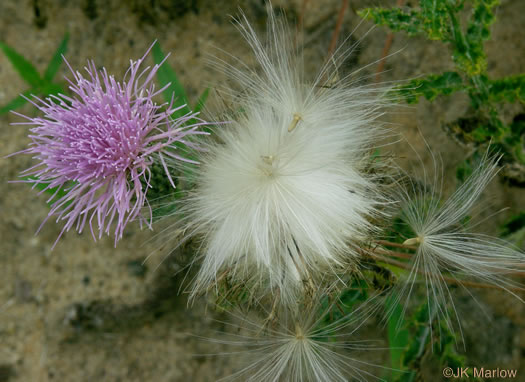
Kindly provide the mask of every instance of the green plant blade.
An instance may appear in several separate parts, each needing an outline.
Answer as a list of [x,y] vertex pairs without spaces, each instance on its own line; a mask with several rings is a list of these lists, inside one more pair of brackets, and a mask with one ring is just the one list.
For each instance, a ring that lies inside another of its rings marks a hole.
[[41,86],[43,82],[38,72],[33,65],[11,47],[4,43],[0,41],[0,48],[4,53],[15,69],[25,81],[33,87],[37,88]]
[[514,102],[518,101],[525,104],[525,74],[521,74],[514,76],[509,76],[502,79],[490,81],[489,84],[489,96],[491,101],[496,102]]
[[399,94],[409,104],[417,103],[420,97],[422,96],[431,101],[440,95],[449,95],[456,91],[460,90],[464,87],[462,78],[457,72],[445,72],[438,75],[430,75],[422,78],[418,78],[410,81],[406,84],[395,88],[392,91]]
[[404,355],[407,349],[409,342],[409,333],[406,327],[406,323],[403,317],[403,308],[397,300],[391,295],[385,302],[385,309],[390,312],[387,328],[391,362],[391,368],[395,370],[391,370],[391,380],[396,381],[402,376],[404,367],[403,366]]
[[[165,62],[158,68],[157,77],[161,87],[169,85],[163,92],[163,96],[166,102],[171,102],[172,94],[175,98],[175,106],[187,105],[175,113],[172,117],[176,118],[189,113],[190,111],[186,94],[183,87],[178,79],[174,70]],[[164,60],[165,56],[158,42],[153,47],[152,51],[155,64],[159,64]]]
[[55,195],[55,197],[47,203],[50,205],[55,201],[60,199],[67,195],[68,193],[67,191],[63,191],[65,187],[63,187],[57,192],[58,187],[55,187],[46,189],[46,187],[50,184],[48,183],[36,183],[37,180],[38,182],[38,178],[33,176],[30,176],[26,177],[21,178],[24,180],[35,181],[29,184],[36,189],[40,191],[44,191],[47,194],[51,195]]
[[44,79],[49,82],[51,82],[58,71],[62,63],[62,57],[67,51],[68,42],[69,38],[69,34],[67,32],[60,44],[48,65],[48,66],[44,74]]
[[198,100],[196,105],[194,109],[194,112],[200,112],[202,109],[208,97],[209,93],[209,88],[206,88],[201,95]]
[[63,94],[64,93],[63,88],[59,85],[55,83],[47,83],[49,84],[45,84],[42,88],[38,90],[38,93],[41,94],[46,97],[50,95],[56,95],[61,93]]
[[398,8],[389,9],[381,8],[367,8],[358,11],[358,15],[363,18],[373,21],[377,25],[387,26],[394,31],[404,31],[410,36],[423,33],[419,17],[419,13],[411,9],[407,14]]
[[29,97],[32,92],[31,90],[24,92],[23,95],[20,95],[12,100],[6,105],[2,107],[0,107],[0,115],[4,114],[12,110],[14,110],[22,106],[28,102],[26,98],[23,97]]

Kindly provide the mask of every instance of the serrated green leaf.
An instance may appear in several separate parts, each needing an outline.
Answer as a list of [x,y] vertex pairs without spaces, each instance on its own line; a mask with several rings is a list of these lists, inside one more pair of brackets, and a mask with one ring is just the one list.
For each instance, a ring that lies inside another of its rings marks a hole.
[[37,88],[37,87],[41,86],[43,82],[38,72],[34,66],[27,60],[21,55],[12,48],[6,44],[0,41],[0,49],[2,49],[4,53],[15,69],[25,81],[33,87]]
[[481,44],[483,40],[490,38],[490,26],[495,20],[495,16],[492,8],[496,7],[499,3],[499,0],[475,0],[472,14],[468,22],[466,35],[469,41]]
[[67,47],[69,38],[69,34],[67,32],[64,37],[49,63],[44,75],[44,79],[49,82],[51,82],[58,71],[61,65],[63,60],[62,56],[67,52]]
[[[163,87],[169,84],[169,85],[163,92],[163,96],[166,102],[171,102],[172,96],[175,96],[175,106],[187,105],[175,113],[172,117],[176,118],[189,113],[190,111],[186,94],[183,87],[179,81],[175,72],[165,61],[159,68],[157,72],[157,78],[162,88]],[[165,56],[158,42],[153,47],[152,51],[154,60],[156,64],[160,64],[164,60]]]
[[490,38],[490,27],[495,20],[495,7],[501,2],[497,0],[469,0],[471,11],[467,20],[461,12],[467,0],[419,0],[419,8],[365,9],[358,12],[360,16],[372,20],[377,24],[387,26],[394,31],[403,31],[411,35],[423,35],[430,39],[442,41],[448,45],[456,68],[454,72],[443,73],[414,80],[392,89],[408,103],[417,103],[422,96],[431,101],[440,95],[447,95],[457,91],[466,91],[470,97],[471,105],[477,116],[459,119],[457,123],[450,124],[452,133],[465,142],[473,142],[477,146],[484,145],[490,142],[499,146],[507,162],[525,164],[525,148],[524,123],[519,121],[504,125],[500,116],[497,103],[510,102],[518,102],[525,103],[525,75],[521,74],[498,80],[491,80],[487,73],[487,59],[483,42]]
[[393,93],[398,94],[408,103],[412,104],[418,102],[420,97],[422,96],[431,101],[440,95],[449,95],[456,91],[460,90],[464,87],[462,78],[457,72],[444,72],[443,74],[435,75],[431,75],[409,81],[408,83],[393,89]]
[[455,9],[451,3],[446,1],[424,0],[420,1],[421,12],[419,17],[422,20],[421,25],[430,40],[446,40],[450,34],[450,30],[449,13],[451,8]]
[[395,31],[403,31],[410,35],[415,35],[422,34],[421,23],[418,11],[411,10],[407,13],[398,8],[389,9],[379,8],[366,8],[358,11],[359,16],[370,20],[379,25],[386,26]]
[[502,79],[489,81],[489,96],[491,101],[496,102],[514,102],[518,101],[525,104],[525,74],[521,74],[519,75],[506,77]]

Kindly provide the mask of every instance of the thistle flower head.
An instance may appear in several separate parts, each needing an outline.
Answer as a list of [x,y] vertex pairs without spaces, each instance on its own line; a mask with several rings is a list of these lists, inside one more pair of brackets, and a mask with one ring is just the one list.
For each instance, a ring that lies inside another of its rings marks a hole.
[[[32,102],[44,115],[40,117],[22,116],[30,122],[20,123],[32,125],[30,148],[20,152],[32,155],[39,163],[21,173],[27,182],[44,185],[46,189],[64,190],[65,195],[54,200],[47,218],[56,216],[57,221],[66,220],[61,235],[75,225],[78,232],[82,231],[87,221],[95,238],[94,222],[98,229],[100,238],[104,232],[109,234],[112,222],[116,219],[115,244],[122,237],[124,229],[129,221],[139,217],[146,225],[151,225],[151,211],[146,196],[150,184],[151,172],[150,166],[157,160],[162,164],[173,186],[167,166],[169,161],[186,160],[178,153],[189,135],[203,133],[196,130],[201,123],[189,123],[197,121],[194,114],[188,114],[176,119],[171,117],[180,107],[156,104],[154,98],[162,89],[156,90],[152,81],[160,65],[140,70],[147,53],[141,59],[131,62],[123,82],[119,82],[104,69],[97,71],[94,62],[89,62],[85,70],[88,77],[70,68],[74,79],[68,80],[73,96],[60,95]],[[149,210],[149,215],[143,216],[140,211],[145,204]]]
[[269,13],[268,45],[263,45],[245,18],[239,27],[252,48],[260,70],[239,69],[225,64],[223,68],[243,91],[228,90],[233,96],[233,109],[238,112],[230,116],[232,121],[217,132],[220,142],[211,146],[202,160],[197,189],[189,200],[189,222],[204,235],[204,260],[197,279],[196,290],[207,288],[225,271],[237,282],[253,281],[279,293],[283,303],[294,301],[305,285],[334,272],[335,267],[352,265],[358,256],[351,243],[363,238],[371,228],[368,218],[375,213],[380,200],[372,177],[365,170],[371,144],[378,135],[377,111],[383,105],[378,96],[379,90],[366,87],[349,87],[345,81],[329,83],[333,76],[327,64],[315,80],[309,82],[302,70],[300,55],[294,52],[285,26]]

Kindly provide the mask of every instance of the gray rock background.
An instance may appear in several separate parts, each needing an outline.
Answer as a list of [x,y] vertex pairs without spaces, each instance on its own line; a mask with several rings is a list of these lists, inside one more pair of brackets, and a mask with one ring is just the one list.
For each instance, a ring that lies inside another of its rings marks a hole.
[[[28,156],[0,159],[0,209],[2,216],[0,228],[0,381],[213,381],[236,371],[236,358],[212,355],[221,349],[190,334],[213,338],[222,325],[214,320],[219,314],[208,311],[202,301],[187,309],[185,296],[177,296],[180,279],[174,255],[163,262],[168,249],[160,246],[153,233],[130,225],[125,238],[114,249],[112,237],[94,243],[88,231],[81,235],[71,232],[65,235],[52,253],[51,248],[61,228],[52,222],[47,223],[38,236],[33,235],[47,213],[44,195],[38,196],[24,184],[6,184],[33,163]],[[241,7],[259,30],[264,31],[265,10],[262,0],[144,0],[1,0],[0,5],[0,39],[16,49],[43,71],[66,31],[71,33],[67,58],[73,68],[81,68],[89,58],[118,77],[123,75],[131,58],[139,58],[156,38],[165,51],[173,52],[168,61],[176,70],[193,102],[205,87],[224,83],[223,76],[206,66],[206,53],[217,53],[213,46],[224,49],[252,65],[254,60],[229,18]],[[470,365],[519,369],[520,378],[525,378],[525,324],[523,305],[499,291],[473,291],[483,311],[471,299],[459,294],[458,305],[463,321]],[[422,135],[434,151],[442,157],[449,189],[454,187],[454,168],[468,153],[443,132],[441,125],[466,113],[469,100],[459,95],[429,103],[424,101],[416,106],[395,108],[386,118],[393,131],[405,137],[427,165],[431,163]],[[503,0],[498,10],[498,21],[493,28],[493,39],[487,43],[490,73],[496,77],[525,72],[525,1]],[[383,81],[400,80],[453,68],[447,49],[441,43],[395,35],[391,52],[398,52],[386,62]],[[338,0],[310,1],[305,17],[307,67],[312,70],[323,61],[330,40],[339,4]],[[514,189],[495,180],[485,194],[482,204],[490,206],[480,214],[486,217],[504,207],[509,209],[488,219],[481,228],[494,235],[502,221],[525,205],[523,189]],[[362,23],[351,37],[361,41],[356,53],[347,63],[349,70],[372,63],[380,57],[386,35],[386,30]],[[24,149],[28,142],[26,126],[9,126],[21,118],[11,114],[0,116],[0,156]],[[0,53],[0,106],[27,88],[4,56]],[[355,9],[383,2],[353,0],[346,16],[341,37],[346,38],[360,24]],[[403,141],[390,148],[409,170],[419,166],[409,145]],[[300,12],[302,0],[273,0],[273,6],[283,8],[291,19]],[[425,381],[442,381],[441,372],[429,363],[425,370]],[[381,338],[372,325],[365,328],[364,337]],[[379,363],[387,362],[387,353],[369,358]],[[376,66],[371,64],[362,75],[374,74]],[[20,112],[27,114],[36,113],[27,105]],[[64,65],[58,76],[68,75]],[[140,265],[150,255],[145,267]],[[509,115],[517,110],[510,108]]]

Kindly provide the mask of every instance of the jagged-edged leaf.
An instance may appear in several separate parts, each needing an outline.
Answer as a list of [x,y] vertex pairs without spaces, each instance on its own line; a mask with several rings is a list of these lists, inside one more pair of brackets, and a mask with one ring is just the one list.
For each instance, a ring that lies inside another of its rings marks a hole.
[[473,42],[475,41],[480,43],[484,40],[490,39],[490,26],[495,20],[495,15],[492,9],[499,4],[499,0],[474,0],[474,4],[472,14],[468,22],[466,35],[469,41]]
[[450,29],[451,25],[449,20],[451,12],[456,13],[462,6],[462,2],[448,1],[420,0],[420,9],[421,7],[420,17],[422,26],[429,39],[436,40],[441,40],[445,41],[449,39],[450,35]]
[[358,11],[359,16],[370,20],[379,25],[386,26],[395,31],[403,31],[410,35],[422,34],[421,21],[419,17],[419,12],[412,10],[405,12],[398,8],[387,9],[383,8],[366,8]]
[[405,84],[393,89],[394,92],[400,95],[408,103],[417,103],[420,97],[422,96],[431,101],[440,95],[448,95],[456,91],[460,90],[464,87],[462,78],[457,72],[446,72],[438,75],[430,75],[425,77],[412,80]]
[[502,79],[497,80],[493,80],[489,82],[489,92],[490,100],[496,102],[514,102],[518,101],[524,103],[525,103],[525,74],[522,74],[514,76],[509,76]]

